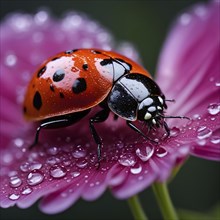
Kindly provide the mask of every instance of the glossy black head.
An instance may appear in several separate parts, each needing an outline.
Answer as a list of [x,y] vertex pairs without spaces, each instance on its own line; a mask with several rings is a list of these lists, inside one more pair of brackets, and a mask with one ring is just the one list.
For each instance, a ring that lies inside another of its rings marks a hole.
[[159,126],[161,119],[162,121],[163,112],[167,107],[165,101],[165,97],[161,91],[159,87],[153,80],[146,76],[141,74],[135,73],[127,74],[122,77],[116,81],[109,95],[108,105],[112,112],[121,117],[127,120],[132,121],[138,120],[147,122],[149,126]]

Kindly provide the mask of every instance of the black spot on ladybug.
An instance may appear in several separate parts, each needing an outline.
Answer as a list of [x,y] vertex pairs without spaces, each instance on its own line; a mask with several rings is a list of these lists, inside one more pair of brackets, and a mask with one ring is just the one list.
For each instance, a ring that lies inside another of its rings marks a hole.
[[91,51],[95,54],[101,54],[101,52],[97,50],[93,50]]
[[53,75],[53,80],[54,82],[58,82],[62,80],[63,80],[63,79],[65,75],[65,71],[62,69],[58,69]]
[[65,51],[65,54],[71,54],[79,50],[77,49],[72,49],[74,50],[69,50]]
[[41,110],[40,109],[42,105],[42,101],[40,93],[37,91],[34,96],[33,101],[33,105],[37,110]]
[[82,67],[84,70],[88,70],[88,63],[87,65],[86,63],[82,65]]
[[64,94],[61,92],[59,93],[60,97],[60,98],[64,98]]
[[50,89],[53,93],[55,91],[54,88],[53,84],[50,84]]
[[59,57],[53,57],[55,58],[51,59],[51,61],[54,61],[61,58]]
[[106,66],[104,65],[112,64],[112,59],[111,58],[109,59],[103,59],[100,63],[101,66]]
[[26,106],[24,106],[23,109],[23,113],[26,114],[27,110]]
[[45,66],[43,67],[38,71],[37,76],[38,78],[41,77],[46,70],[47,67]]
[[87,86],[86,84],[86,80],[83,78],[77,78],[74,82],[72,88],[73,93],[78,94],[86,90]]

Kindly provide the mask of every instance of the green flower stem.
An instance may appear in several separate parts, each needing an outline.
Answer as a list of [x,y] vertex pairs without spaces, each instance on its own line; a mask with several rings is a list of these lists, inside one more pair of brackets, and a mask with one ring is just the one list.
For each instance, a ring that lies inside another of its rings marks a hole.
[[148,219],[144,212],[140,202],[137,196],[134,196],[128,199],[128,203],[129,205],[135,220],[146,220]]
[[179,219],[176,213],[176,211],[172,203],[166,183],[154,183],[152,187],[159,206],[163,216],[164,220],[177,220]]

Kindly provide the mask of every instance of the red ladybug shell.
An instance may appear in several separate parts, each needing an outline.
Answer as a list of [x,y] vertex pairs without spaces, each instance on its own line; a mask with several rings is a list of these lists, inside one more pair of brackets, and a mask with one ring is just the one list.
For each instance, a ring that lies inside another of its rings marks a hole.
[[128,73],[139,73],[151,78],[150,74],[142,67],[133,61],[126,57],[111,51],[107,51],[92,49],[80,49],[78,50],[73,50],[60,53],[51,58],[42,65],[35,73],[28,86],[24,102],[24,115],[27,120],[37,121],[53,117],[82,111],[94,107],[103,101],[109,93],[114,83],[114,79],[115,69],[111,63],[104,63],[116,59],[118,63],[122,62],[130,66],[130,69]]

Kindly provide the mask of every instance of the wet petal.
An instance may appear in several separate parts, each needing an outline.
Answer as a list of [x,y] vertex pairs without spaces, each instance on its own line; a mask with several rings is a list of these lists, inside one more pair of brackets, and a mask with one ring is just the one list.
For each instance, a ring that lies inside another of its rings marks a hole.
[[[219,160],[219,154],[220,148],[218,144],[213,144],[211,140],[213,138],[218,140],[220,136],[219,132],[220,126],[219,122],[220,102],[220,83],[219,75],[220,69],[219,57],[220,53],[219,30],[220,24],[219,19],[219,1],[213,1],[207,4],[200,4],[193,7],[190,11],[183,14],[178,19],[168,37],[160,57],[158,68],[158,75],[157,79],[158,83],[166,95],[168,99],[175,99],[175,103],[169,103],[167,115],[184,115],[189,117],[193,120],[196,118],[201,118],[201,120],[193,123],[194,124],[188,128],[195,129],[188,133],[191,138],[192,154],[208,159]],[[196,131],[203,127],[211,130],[209,141],[202,140],[198,140]],[[182,120],[171,119],[167,120],[170,127],[180,127],[187,124],[187,120]]]

